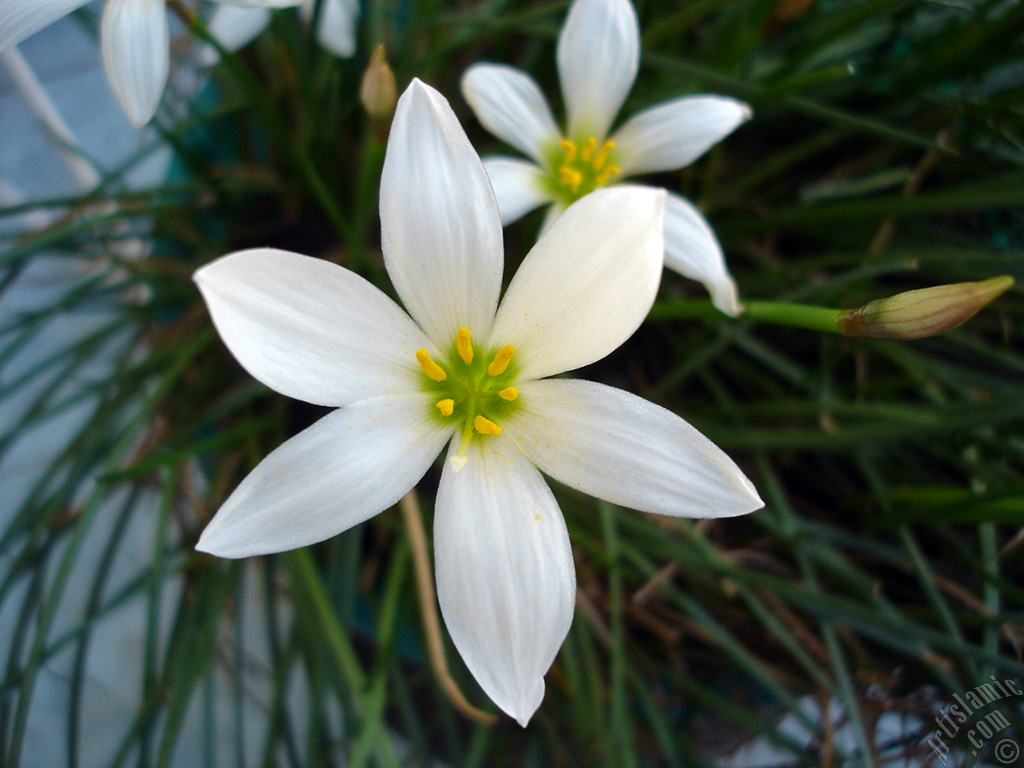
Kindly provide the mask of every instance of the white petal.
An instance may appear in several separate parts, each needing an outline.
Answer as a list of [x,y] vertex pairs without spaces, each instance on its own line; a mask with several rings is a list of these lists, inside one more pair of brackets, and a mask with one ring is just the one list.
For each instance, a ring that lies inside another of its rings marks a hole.
[[582,139],[593,136],[600,141],[607,135],[611,125],[636,77],[639,63],[640,38],[636,13],[630,0],[574,0],[558,39],[557,64],[568,115],[568,133],[571,138]]
[[108,79],[122,108],[137,128],[149,121],[155,113],[166,84],[169,68],[169,38],[165,0],[106,0],[101,23],[101,45],[104,64]]
[[703,435],[674,413],[622,390],[587,381],[571,379],[554,379],[524,383],[519,389],[520,410],[502,422],[504,433],[544,472],[575,489],[622,506],[667,515],[699,518],[728,517],[747,513],[764,506],[753,485],[729,457]]
[[677,169],[688,165],[751,117],[752,112],[746,104],[727,97],[717,96],[687,96],[645,110],[635,115],[611,137],[616,146],[616,162],[622,174],[628,176],[643,173]]
[[276,9],[294,7],[302,5],[305,0],[214,0],[217,2],[227,5],[243,6]]
[[544,697],[544,677],[568,631],[573,617],[575,578],[571,549],[563,517],[543,477],[515,447],[501,437],[472,442],[467,463],[457,474],[446,461],[440,484],[435,514],[434,539],[438,597],[446,625],[458,652],[487,695],[503,710],[525,727]]
[[484,158],[483,164],[493,188],[501,214],[502,225],[508,225],[540,205],[552,201],[553,197],[544,187],[544,172],[532,162],[506,157],[496,156]]
[[373,516],[394,504],[418,482],[451,435],[452,428],[428,417],[432,403],[421,394],[363,400],[334,411],[274,450],[237,487],[204,531],[196,548],[203,552],[234,558],[284,551],[325,540]]
[[448,347],[461,325],[467,327],[478,338],[487,339],[499,296],[503,263],[503,244],[499,208],[482,164],[447,101],[436,91],[415,78],[398,101],[387,147],[381,182],[380,207],[383,252],[386,266],[397,291],[410,314],[439,346]]
[[88,3],[90,0],[0,0],[0,52],[7,50],[63,16]]
[[418,391],[419,383],[415,353],[420,347],[435,350],[420,330],[390,298],[355,273],[325,261],[265,247],[238,252],[214,261],[196,272],[193,278],[203,294],[218,332],[235,357],[254,377],[280,393],[315,404],[337,406],[378,395]]
[[565,209],[562,203],[555,201],[548,209],[542,222],[540,230],[538,234],[538,240],[545,235],[557,219],[564,213]]
[[713,231],[701,213],[691,204],[680,196],[670,193],[667,199],[665,223],[665,266],[705,285],[715,306],[725,314],[735,317],[742,313],[743,308],[739,301],[737,287],[726,266],[723,253]]
[[339,57],[348,58],[354,54],[356,46],[356,33],[355,24],[358,13],[358,3],[354,0],[324,0],[317,32],[317,38],[321,45],[329,51]]
[[[250,7],[222,4],[215,9],[207,24],[208,31],[229,51],[238,51],[257,37],[267,26],[271,19],[271,11],[263,7]],[[199,54],[199,60],[203,66],[213,66],[219,59],[219,53],[213,46],[204,43]]]
[[602,358],[623,343],[640,325],[652,305],[658,288],[663,265],[664,191],[651,188],[622,186],[595,191],[568,207],[526,257],[507,290],[496,318],[492,340],[495,345],[513,344],[521,377],[538,378],[577,368]]
[[561,136],[544,95],[534,80],[522,71],[509,66],[485,64],[471,66],[464,74],[461,81],[462,93],[482,125],[492,134],[518,149],[539,163],[546,163],[546,156],[560,140]]

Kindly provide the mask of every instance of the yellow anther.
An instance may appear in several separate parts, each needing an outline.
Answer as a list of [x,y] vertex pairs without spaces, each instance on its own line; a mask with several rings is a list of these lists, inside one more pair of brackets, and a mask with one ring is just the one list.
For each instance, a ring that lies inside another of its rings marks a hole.
[[590,162],[593,157],[595,152],[597,149],[597,141],[595,137],[590,137],[587,141],[580,153],[580,157],[583,162]]
[[493,422],[480,415],[477,415],[474,420],[474,428],[482,434],[494,436],[500,435],[502,431],[500,427]]
[[460,327],[457,333],[456,341],[458,352],[460,356],[466,364],[470,364],[473,359],[473,350],[471,342],[471,335],[469,329],[465,327]]
[[498,392],[499,397],[507,401],[513,401],[517,398],[518,394],[518,389],[515,387],[508,387],[503,389]]
[[572,163],[575,161],[578,149],[576,144],[572,141],[568,139],[563,139],[558,146],[566,153],[565,162],[567,165]]
[[567,166],[563,166],[558,171],[560,180],[563,186],[569,187],[572,192],[576,192],[582,181],[583,177],[581,173]]
[[422,348],[416,351],[416,358],[426,375],[431,379],[437,382],[441,382],[447,380],[447,374],[443,369],[432,360],[427,350]]
[[452,415],[454,408],[454,399],[442,399],[436,403],[436,406],[442,415],[447,417]]
[[606,184],[610,178],[620,173],[619,167],[613,164],[605,167],[603,171],[599,174],[595,180],[595,182],[598,186]]
[[505,372],[514,353],[515,349],[513,345],[505,345],[497,352],[493,360],[489,365],[486,372],[491,376],[498,376]]
[[606,140],[597,153],[592,164],[595,171],[600,171],[607,159],[609,154],[614,148],[614,142],[610,140]]

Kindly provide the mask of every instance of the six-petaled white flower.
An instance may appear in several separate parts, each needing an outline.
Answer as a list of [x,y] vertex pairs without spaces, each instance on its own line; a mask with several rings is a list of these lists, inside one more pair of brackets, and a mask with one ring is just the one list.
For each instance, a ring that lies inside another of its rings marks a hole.
[[572,205],[528,254],[499,304],[503,259],[500,213],[482,164],[445,99],[416,80],[398,102],[381,181],[382,248],[387,270],[408,314],[361,276],[325,261],[267,248],[230,254],[198,270],[195,277],[222,339],[250,374],[281,393],[312,403],[340,407],[272,452],[234,491],[204,531],[197,548],[225,557],[241,557],[305,546],[337,534],[394,504],[414,486],[448,443],[435,509],[434,542],[439,601],[447,627],[469,669],[495,704],[525,725],[542,701],[544,678],[572,622],[575,591],[574,567],[565,522],[541,471],[574,488],[623,506],[669,515],[714,517],[744,514],[762,505],[751,483],[725,454],[678,416],[624,391],[588,381],[548,377],[597,361],[633,334],[654,301],[662,268],[664,191],[626,186],[598,192]]
[[[542,231],[574,201],[588,193],[639,174],[677,169],[688,165],[750,117],[750,107],[731,98],[713,95],[685,96],[639,112],[609,136],[611,126],[638,72],[640,39],[637,16],[630,0],[574,0],[557,42],[557,66],[567,112],[566,132],[559,131],[547,102],[536,82],[522,71],[506,65],[480,64],[469,67],[462,79],[463,94],[485,129],[531,158],[530,162],[500,155],[483,159],[495,191],[505,225],[540,205],[551,203]],[[703,215],[680,195],[670,194],[666,206],[665,265],[685,276],[704,283],[718,309],[734,317],[742,311],[734,281],[728,272],[721,247]]]
[[[124,111],[134,125],[142,126],[154,116],[168,78],[170,58],[170,44],[165,0],[107,0],[103,10],[100,33],[102,58],[109,83]],[[87,4],[90,0],[0,0],[0,52],[10,48],[51,23]],[[303,0],[214,0],[264,8],[288,7],[299,4]]]

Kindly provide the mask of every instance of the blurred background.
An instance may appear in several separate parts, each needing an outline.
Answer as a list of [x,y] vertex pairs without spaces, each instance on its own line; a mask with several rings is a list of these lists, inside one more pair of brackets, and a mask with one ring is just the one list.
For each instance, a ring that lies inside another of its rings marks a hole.
[[[363,1],[352,57],[324,49],[296,9],[283,10],[237,55],[212,47],[206,25],[215,4],[171,2],[172,76],[154,121],[137,131],[120,111],[103,74],[98,37],[102,2],[92,2],[23,42],[0,74],[0,764],[32,766],[860,766],[1019,765],[1024,719],[1022,644],[1024,640],[1024,299],[1015,287],[961,328],[918,342],[856,339],[717,314],[698,285],[667,271],[651,317],[626,345],[582,374],[638,393],[677,412],[725,449],[753,480],[768,506],[748,517],[698,523],[617,509],[555,484],[574,548],[578,582],[576,620],[549,675],[545,701],[526,730],[505,716],[488,725],[462,715],[434,678],[424,636],[409,534],[397,509],[308,550],[243,561],[216,560],[192,549],[205,523],[247,471],[273,448],[327,412],[271,393],[240,368],[218,338],[189,276],[198,266],[238,248],[264,244],[325,258],[360,273],[394,296],[380,257],[377,193],[389,119],[368,117],[358,93],[372,51],[383,42],[400,91],[416,76],[443,92],[481,153],[508,152],[478,124],[459,93],[460,74],[476,61],[507,62],[530,72],[562,115],[553,50],[568,2]],[[1016,1],[636,0],[643,42],[640,74],[621,115],[688,93],[723,93],[750,103],[755,117],[686,170],[647,178],[697,203],[717,232],[743,299],[846,308],[916,288],[1024,272],[1024,14]],[[55,142],[33,116],[18,61],[30,68],[74,136]],[[535,240],[543,215],[539,211],[506,228],[506,281]],[[443,634],[452,676],[475,706],[495,712]],[[437,467],[418,486],[428,536]],[[957,702],[974,709],[964,723],[939,716]],[[974,708],[970,699],[998,683],[1007,692]]]

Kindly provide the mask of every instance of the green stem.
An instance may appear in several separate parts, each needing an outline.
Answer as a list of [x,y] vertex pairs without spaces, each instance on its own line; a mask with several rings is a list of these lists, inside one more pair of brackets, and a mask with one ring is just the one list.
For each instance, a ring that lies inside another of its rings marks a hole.
[[355,650],[332,605],[324,582],[308,549],[300,549],[284,553],[283,558],[292,575],[294,586],[302,592],[309,608],[316,617],[316,623],[357,701],[359,710],[365,718],[363,736],[357,740],[358,744],[374,744],[381,764],[395,767],[399,765],[388,737],[384,732],[383,715],[385,696],[383,672],[371,680],[367,679]]
[[[840,333],[839,324],[839,317],[845,310],[821,307],[785,302],[763,301],[745,301],[745,311],[740,318],[746,320],[801,328],[832,333]],[[668,320],[715,317],[721,314],[708,300],[698,299],[681,299],[655,304],[650,313],[649,320]]]
[[619,536],[616,528],[615,509],[608,502],[598,501],[606,552],[609,566],[609,584],[611,643],[611,697],[609,723],[613,748],[611,757],[613,764],[626,768],[636,765],[636,751],[632,743],[631,719],[629,715],[630,703],[626,692],[627,672],[626,627],[624,615],[624,594],[622,572],[619,560]]

